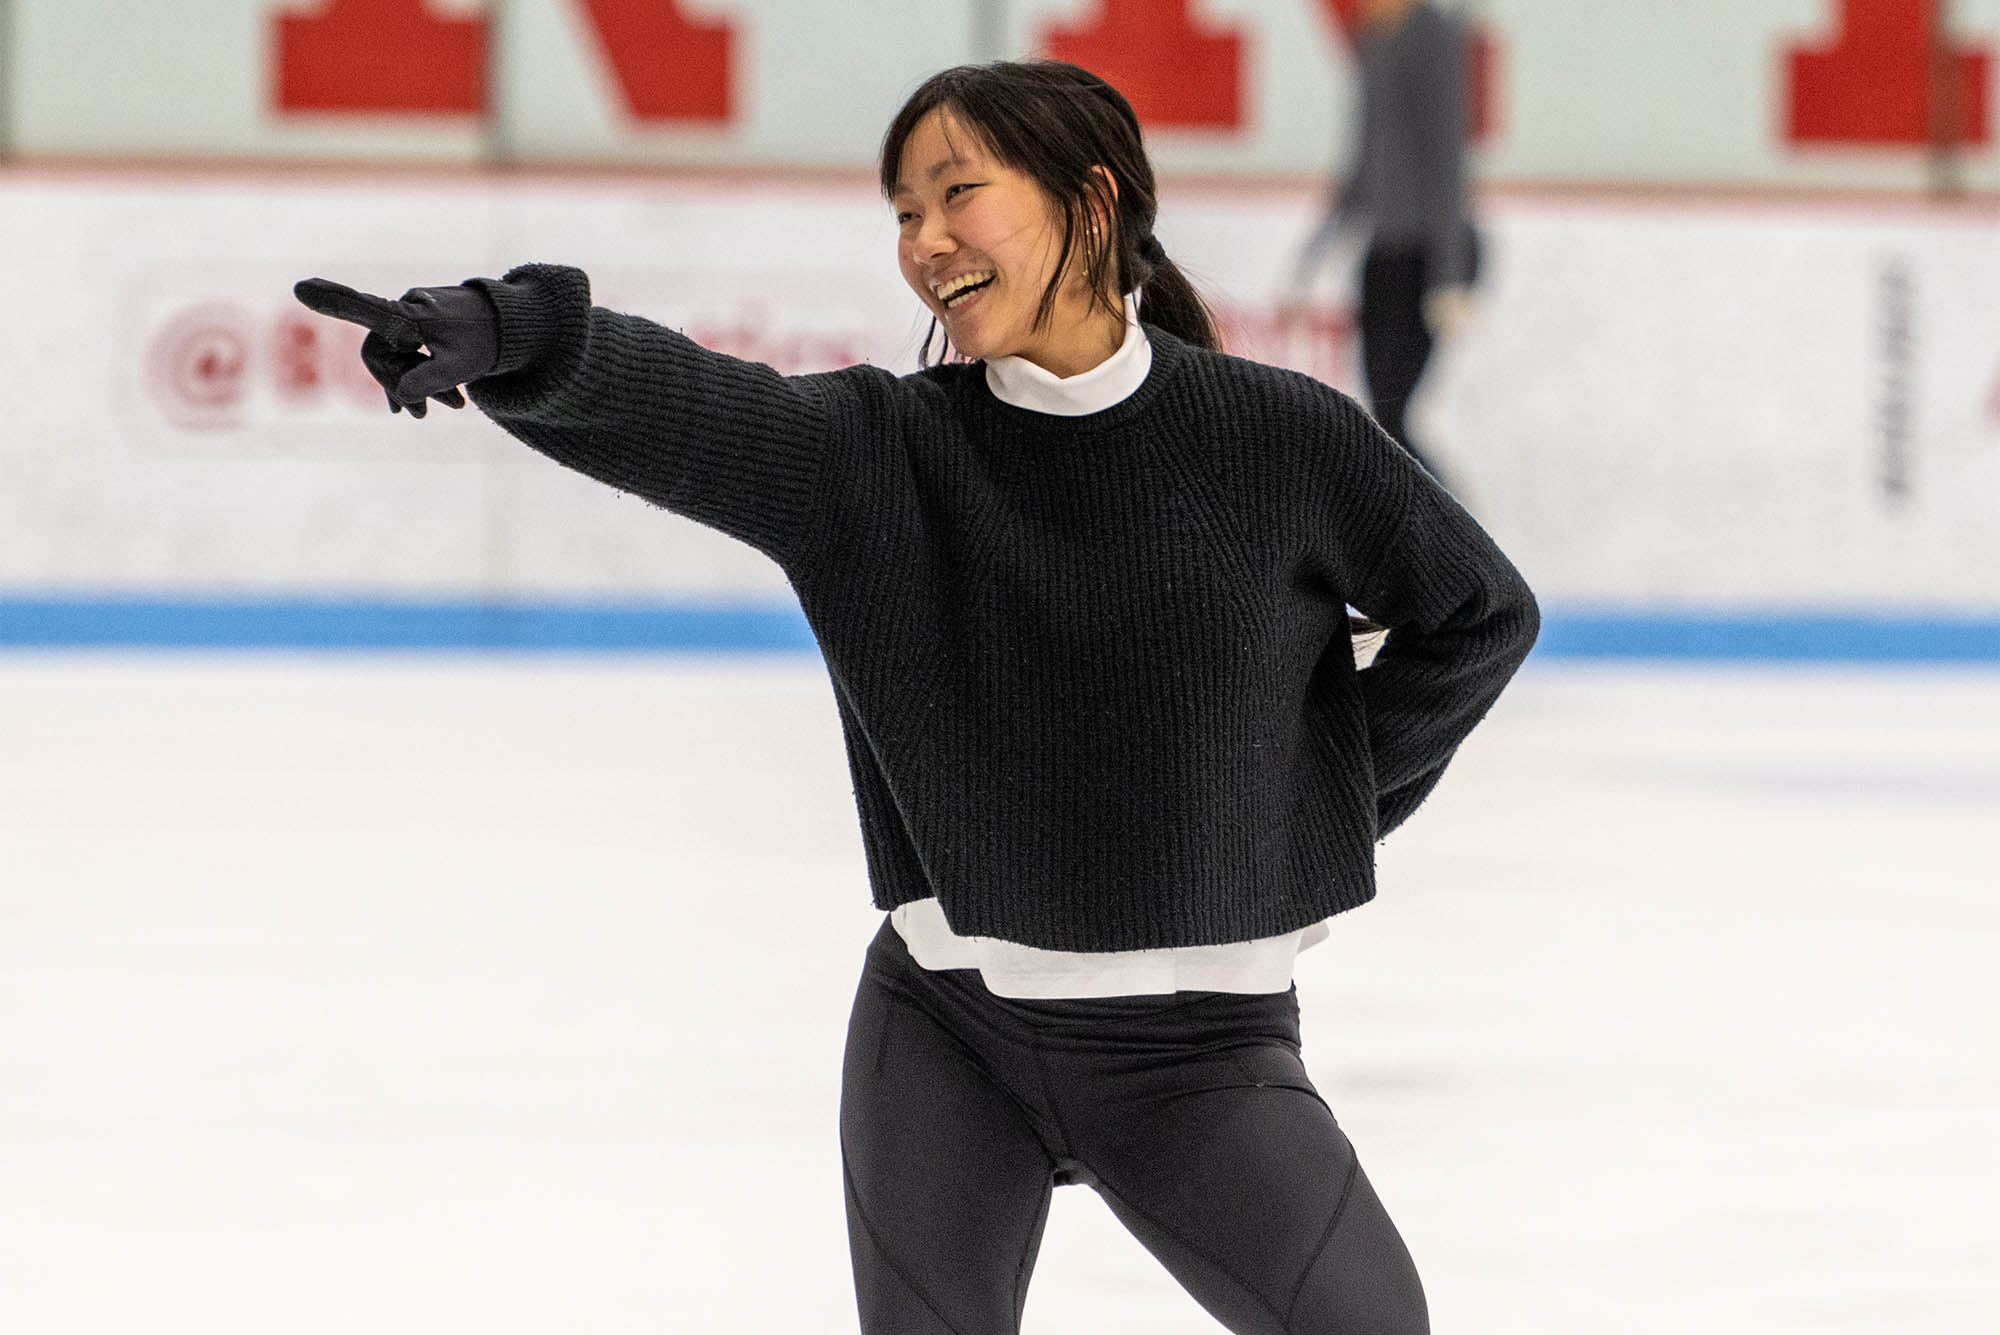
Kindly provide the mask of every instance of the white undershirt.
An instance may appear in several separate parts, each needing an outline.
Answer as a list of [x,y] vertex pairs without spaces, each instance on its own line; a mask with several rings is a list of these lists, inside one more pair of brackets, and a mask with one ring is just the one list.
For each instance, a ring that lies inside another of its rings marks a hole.
[[[1186,990],[1255,993],[1283,992],[1291,985],[1296,956],[1329,935],[1324,921],[1284,935],[1237,943],[1110,952],[1074,952],[1043,949],[989,937],[961,936],[952,931],[936,898],[926,898],[892,909],[889,919],[920,966],[931,970],[977,968],[991,993],[1020,1000],[1163,994]],[[986,384],[997,399],[1017,407],[1060,416],[1081,416],[1107,409],[1128,397],[1144,382],[1152,363],[1152,348],[1138,320],[1136,293],[1125,298],[1127,325],[1122,344],[1105,363],[1072,377],[1062,378],[1020,357],[989,358],[985,367]]]

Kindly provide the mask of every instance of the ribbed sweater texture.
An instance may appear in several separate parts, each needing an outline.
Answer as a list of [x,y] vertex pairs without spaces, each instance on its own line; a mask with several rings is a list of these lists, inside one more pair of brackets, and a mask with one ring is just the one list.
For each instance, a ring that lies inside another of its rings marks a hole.
[[[1225,943],[1291,932],[1374,896],[1374,844],[1415,810],[1528,651],[1539,621],[1529,588],[1483,530],[1345,395],[1302,375],[1193,347],[1150,325],[1154,367],[1138,391],[1100,414],[1057,418],[995,399],[978,364],[950,364],[902,377],[869,365],[795,377],[709,351],[654,322],[590,306],[588,278],[575,268],[532,264],[478,284],[501,312],[501,373],[470,386],[473,401],[508,431],[557,462],[753,544],[783,568],[823,651],[840,712],[875,903],[884,909],[935,894],[953,930],[1058,950],[1098,951]],[[1350,603],[1392,629],[1371,667],[1357,671],[1345,615]]]

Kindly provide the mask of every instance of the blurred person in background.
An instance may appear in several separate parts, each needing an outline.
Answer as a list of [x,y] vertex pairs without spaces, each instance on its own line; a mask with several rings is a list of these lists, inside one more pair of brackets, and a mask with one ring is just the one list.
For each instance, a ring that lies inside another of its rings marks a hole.
[[[297,287],[309,307],[368,326],[362,355],[397,409],[466,401],[548,457],[755,545],[785,569],[824,654],[842,720],[875,905],[888,912],[868,953],[849,1027],[840,1118],[851,1253],[865,1333],[992,1335],[1017,1331],[1055,1185],[1085,1182],[1229,1331],[1262,1335],[1421,1335],[1429,1329],[1423,1289],[1404,1243],[1300,1058],[1295,956],[1327,935],[1325,920],[1374,896],[1373,845],[1412,814],[1527,652],[1538,622],[1530,590],[1476,522],[1343,394],[1306,377],[1221,354],[1211,315],[1155,235],[1156,182],[1129,102],[1078,66],[1038,61],[949,69],[918,88],[884,137],[880,180],[899,227],[898,263],[949,355],[908,377],[866,365],[794,378],[717,353],[650,321],[592,306],[584,273],[549,263],[385,300],[316,278]],[[1356,668],[1349,604],[1389,629],[1372,666]],[[765,904],[738,906],[743,950],[782,928]]]
[[1356,41],[1361,88],[1358,127],[1344,174],[1336,178],[1324,219],[1302,247],[1281,300],[1281,315],[1296,320],[1319,271],[1363,236],[1358,317],[1363,378],[1370,406],[1381,425],[1437,478],[1444,478],[1434,458],[1418,446],[1409,427],[1409,411],[1437,341],[1455,336],[1468,320],[1470,291],[1478,270],[1478,238],[1469,214],[1466,157],[1469,127],[1467,34],[1461,21],[1428,0],[1360,0],[1360,27]]

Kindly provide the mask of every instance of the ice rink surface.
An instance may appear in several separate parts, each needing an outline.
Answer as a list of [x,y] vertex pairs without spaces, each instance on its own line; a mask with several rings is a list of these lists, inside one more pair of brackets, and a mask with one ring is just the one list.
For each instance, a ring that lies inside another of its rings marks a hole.
[[[852,1331],[834,1118],[842,1031],[864,944],[874,929],[829,690],[816,660],[138,657],[0,656],[0,1331],[21,1335]],[[2000,1307],[2000,670],[1530,666],[1419,814],[1381,848],[1381,894],[1300,961],[1307,1060],[1419,1260],[1439,1335],[1993,1334]],[[1036,1335],[1169,1335],[1217,1330],[1082,1187],[1058,1192],[1025,1324]]]

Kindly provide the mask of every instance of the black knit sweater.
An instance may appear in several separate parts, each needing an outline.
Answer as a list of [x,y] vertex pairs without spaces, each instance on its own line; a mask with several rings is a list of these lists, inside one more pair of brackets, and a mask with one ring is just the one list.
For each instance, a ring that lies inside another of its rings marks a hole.
[[[537,264],[479,283],[501,312],[501,373],[472,385],[473,401],[509,431],[556,461],[753,544],[787,574],[824,653],[840,711],[876,905],[884,909],[935,894],[953,930],[1057,950],[1096,951],[1227,943],[1290,932],[1373,897],[1373,845],[1416,808],[1528,651],[1539,623],[1531,592],[1484,531],[1346,396],[1305,376],[1193,347],[1151,326],[1151,374],[1130,398],[1091,416],[1058,418],[996,400],[978,364],[940,366],[904,378],[867,365],[795,378],[718,354],[651,322],[590,306],[585,274]],[[1350,603],[1393,629],[1372,666],[1357,672],[1345,618]]]

